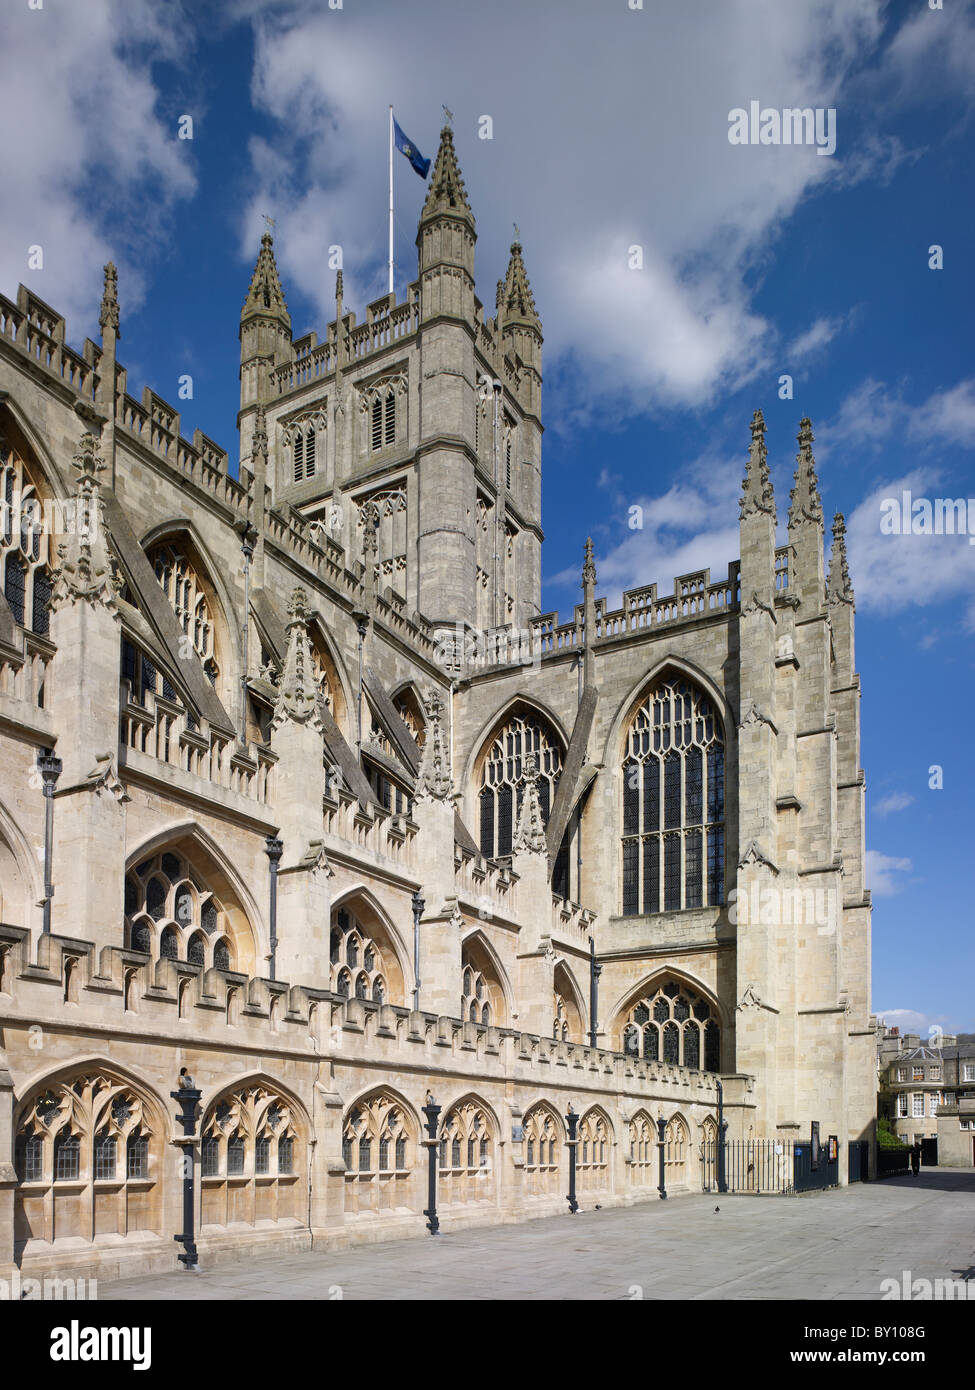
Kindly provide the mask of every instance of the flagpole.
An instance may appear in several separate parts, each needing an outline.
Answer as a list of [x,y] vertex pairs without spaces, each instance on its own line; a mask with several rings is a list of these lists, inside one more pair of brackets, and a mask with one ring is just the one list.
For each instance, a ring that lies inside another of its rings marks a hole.
[[394,289],[394,245],[393,241],[394,233],[393,168],[393,150],[394,146],[393,125],[393,108],[390,104],[389,109],[389,257],[388,261],[389,277],[389,292],[391,296]]

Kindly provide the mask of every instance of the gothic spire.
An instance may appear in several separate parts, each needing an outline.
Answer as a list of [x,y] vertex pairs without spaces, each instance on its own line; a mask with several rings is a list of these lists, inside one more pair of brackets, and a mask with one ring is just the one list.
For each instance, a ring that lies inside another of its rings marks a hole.
[[104,283],[99,318],[99,324],[103,331],[107,328],[113,329],[116,339],[120,338],[120,322],[119,307],[117,295],[118,281],[117,267],[110,261],[104,267]]
[[415,792],[416,799],[448,800],[452,793],[452,779],[450,773],[448,748],[443,726],[443,701],[438,691],[433,690],[426,699],[427,724]]
[[266,230],[262,237],[260,249],[241,316],[243,318],[259,314],[271,314],[283,319],[290,328],[291,323],[275,260],[271,234]]
[[547,842],[537,786],[538,776],[534,754],[528,754],[524,760],[523,769],[522,797],[512,844],[512,852],[542,853],[546,851]]
[[846,529],[843,514],[838,512],[833,517],[832,534],[833,538],[827,587],[830,604],[846,603],[851,604],[855,601],[848,567],[845,537]]
[[540,327],[540,323],[529,282],[522,254],[521,240],[517,236],[510,247],[510,256],[501,296],[505,320],[521,320]]
[[299,586],[292,593],[288,606],[287,638],[288,642],[273,719],[272,727],[276,729],[288,720],[298,724],[310,723],[312,727],[320,729],[321,723],[318,708],[319,691],[316,684],[307,627],[309,616],[306,593]]
[[788,527],[790,531],[809,523],[823,527],[824,521],[812,448],[814,439],[811,423],[808,417],[801,420],[798,438],[799,448],[794,483],[790,496],[790,505]]
[[751,424],[751,441],[740,503],[740,519],[758,512],[770,514],[774,523],[776,514],[773,491],[767,459],[764,418],[761,410],[755,410]]
[[427,196],[421,215],[421,223],[442,212],[450,212],[464,216],[473,224],[474,218],[467,197],[464,183],[454,150],[452,132],[449,125],[445,125],[441,132],[441,137]]
[[72,506],[72,523],[67,532],[67,539],[58,545],[59,563],[55,569],[50,604],[52,612],[67,604],[74,605],[78,600],[91,604],[103,603],[113,614],[117,613],[117,586],[112,558],[108,547],[104,508],[100,495],[100,474],[106,466],[100,455],[94,435],[87,431],[82,436],[72,464],[78,475]]

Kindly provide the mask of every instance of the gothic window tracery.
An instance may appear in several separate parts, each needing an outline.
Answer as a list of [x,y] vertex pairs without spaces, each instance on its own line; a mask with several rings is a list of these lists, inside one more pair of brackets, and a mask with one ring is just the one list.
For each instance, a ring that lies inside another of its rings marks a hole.
[[664,1152],[666,1177],[669,1182],[678,1182],[684,1179],[689,1142],[688,1127],[681,1116],[674,1116],[667,1123],[665,1130]]
[[200,575],[179,542],[163,542],[147,552],[149,561],[184,634],[189,638],[211,684],[216,685],[219,673],[215,652],[215,630],[210,599]]
[[406,437],[405,421],[406,407],[407,379],[405,373],[399,373],[383,378],[360,391],[360,403],[369,453],[378,452],[394,444],[403,442]]
[[577,1129],[577,1179],[581,1190],[605,1189],[609,1184],[609,1158],[611,1139],[607,1121],[600,1111],[593,1109],[583,1116]]
[[49,614],[47,605],[52,591],[51,565],[54,561],[49,526],[44,524],[43,501],[31,472],[17,451],[0,434],[0,563],[3,569],[3,593],[15,621],[27,630],[44,637],[49,636]]
[[412,1173],[415,1160],[416,1123],[398,1100],[384,1092],[379,1092],[360,1101],[350,1109],[343,1126],[343,1158],[346,1168],[345,1213],[375,1212],[413,1206]]
[[569,1028],[568,1015],[564,997],[556,990],[554,996],[554,1013],[553,1038],[557,1041],[569,1041]]
[[319,469],[319,461],[318,432],[325,429],[325,418],[321,411],[316,411],[311,414],[302,415],[289,423],[285,431],[285,440],[291,451],[292,467],[292,483],[297,484],[312,478]]
[[444,1204],[493,1199],[493,1187],[490,1181],[492,1170],[492,1128],[485,1110],[476,1102],[468,1101],[452,1108],[442,1122],[439,1149],[439,1178]]
[[547,824],[562,766],[561,745],[552,727],[537,714],[514,713],[491,739],[482,763],[479,798],[480,849],[485,858],[504,857],[511,854],[514,831],[521,802],[526,756],[534,755],[538,775],[537,788],[543,821]]
[[724,899],[724,751],[720,721],[711,701],[682,677],[660,680],[639,707],[630,724],[622,770],[622,915],[640,915],[720,904]]
[[461,1003],[461,1018],[465,1021],[487,1025],[492,1022],[488,982],[480,970],[467,966],[463,973],[463,991]]
[[388,1002],[388,968],[383,951],[352,911],[343,907],[334,912],[330,935],[330,979],[332,991],[345,998],[352,997],[380,1004]]
[[403,489],[383,489],[357,499],[356,542],[366,562],[370,562],[370,551],[366,533],[368,529],[375,538],[375,550],[371,562],[375,565],[376,583],[381,594],[388,586],[401,597],[406,598],[407,550],[407,499]]
[[230,970],[233,957],[227,914],[210,890],[206,889],[183,856],[171,851],[163,851],[145,860],[127,874],[125,882],[125,914],[127,943],[131,949],[171,960],[186,960],[192,964]]
[[15,1146],[15,1170],[19,1185],[15,1207],[15,1238],[20,1248],[29,1240],[48,1241],[71,1237],[92,1240],[158,1228],[158,1181],[162,1139],[153,1116],[137,1090],[125,1081],[95,1068],[48,1083],[22,1110],[17,1123]]
[[645,1112],[640,1111],[629,1123],[630,1163],[630,1180],[633,1185],[652,1185],[656,1183],[656,1150],[657,1140],[656,1125]]
[[261,1084],[244,1087],[217,1100],[208,1110],[202,1125],[201,1163],[202,1225],[225,1226],[241,1222],[253,1225],[265,1220],[294,1222],[302,1220],[300,1176],[304,1165],[304,1136],[302,1127],[289,1100],[269,1086]]
[[649,1061],[680,1065],[695,1070],[720,1071],[720,1028],[715,1007],[692,988],[674,979],[666,979],[648,995],[631,1007],[626,1016],[622,1031],[623,1050],[626,1055]]
[[524,1118],[523,1128],[524,1132],[523,1148],[526,1189],[530,1195],[544,1195],[558,1192],[560,1184],[559,1177],[561,1138],[561,1125],[551,1109],[546,1104],[539,1104],[528,1111]]

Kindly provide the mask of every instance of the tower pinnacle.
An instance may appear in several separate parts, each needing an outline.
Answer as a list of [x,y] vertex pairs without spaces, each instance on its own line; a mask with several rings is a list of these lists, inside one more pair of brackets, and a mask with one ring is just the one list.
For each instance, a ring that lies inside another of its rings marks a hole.
[[283,320],[290,330],[291,323],[274,256],[271,233],[266,231],[262,236],[260,248],[241,316],[242,319],[259,314],[271,314]]
[[520,240],[516,237],[511,245],[509,262],[504,283],[501,292],[500,301],[506,322],[519,321],[540,327],[540,322],[525,268]]
[[848,567],[845,537],[846,531],[845,522],[842,513],[836,512],[833,519],[832,531],[833,541],[830,560],[828,583],[828,597],[831,605],[842,603],[852,604],[854,600],[853,590]]
[[768,467],[764,417],[761,410],[755,410],[751,424],[751,441],[740,503],[740,520],[758,512],[770,513],[774,524],[775,516],[774,495]]
[[811,423],[808,417],[801,420],[798,438],[799,448],[794,483],[790,496],[790,507],[788,525],[790,531],[810,523],[823,528],[824,520],[812,448],[814,439]]
[[454,149],[452,131],[449,125],[445,125],[441,132],[441,137],[428,192],[421,216],[421,223],[440,213],[447,212],[463,216],[473,224],[474,218],[467,197],[464,183]]

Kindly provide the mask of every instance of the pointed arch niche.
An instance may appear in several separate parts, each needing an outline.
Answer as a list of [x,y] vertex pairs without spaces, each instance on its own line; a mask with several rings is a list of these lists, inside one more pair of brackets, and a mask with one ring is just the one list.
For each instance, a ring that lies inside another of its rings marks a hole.
[[254,928],[228,871],[193,833],[186,831],[159,845],[133,855],[125,878],[125,945],[152,957],[186,961],[206,969],[210,967],[258,975],[259,954]]

